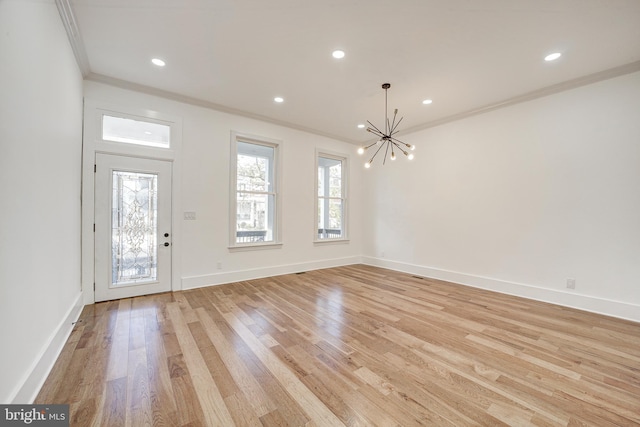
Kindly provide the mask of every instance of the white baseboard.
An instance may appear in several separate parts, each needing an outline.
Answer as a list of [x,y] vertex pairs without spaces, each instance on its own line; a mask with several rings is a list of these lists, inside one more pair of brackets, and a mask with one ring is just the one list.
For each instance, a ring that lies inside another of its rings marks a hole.
[[24,376],[24,380],[17,386],[13,397],[9,401],[15,404],[32,404],[59,356],[65,344],[73,329],[73,323],[77,321],[84,307],[83,302],[82,291],[77,296],[63,319],[54,330],[47,343],[36,358],[34,363]]
[[615,301],[572,292],[566,292],[523,284],[504,281],[496,279],[462,273],[383,259],[373,257],[363,256],[361,260],[364,264],[381,267],[429,278],[437,279],[511,295],[555,304],[563,306],[633,321],[640,322],[640,306],[620,301]]
[[182,280],[182,289],[185,290],[214,285],[217,285],[261,278],[314,270],[361,263],[363,259],[359,256],[349,257],[307,262],[294,264],[289,264],[259,268],[235,271],[199,276],[184,277]]

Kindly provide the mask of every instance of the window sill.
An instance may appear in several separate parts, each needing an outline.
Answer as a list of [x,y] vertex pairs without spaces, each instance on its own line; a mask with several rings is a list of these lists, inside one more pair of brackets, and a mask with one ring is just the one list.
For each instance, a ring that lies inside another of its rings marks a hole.
[[350,243],[350,239],[346,238],[342,239],[330,239],[318,240],[314,240],[314,246],[321,246],[333,244],[348,244]]
[[256,244],[258,243],[239,244],[231,246],[227,246],[230,252],[237,252],[248,251],[261,250],[276,249],[280,249],[283,245],[283,243],[270,242],[268,243],[262,243]]

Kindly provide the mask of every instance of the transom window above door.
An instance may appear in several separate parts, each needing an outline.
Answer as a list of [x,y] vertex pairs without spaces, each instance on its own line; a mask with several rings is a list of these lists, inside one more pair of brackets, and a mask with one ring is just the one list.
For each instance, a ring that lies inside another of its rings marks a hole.
[[129,116],[102,113],[102,140],[162,148],[170,148],[171,142],[171,125],[163,123]]

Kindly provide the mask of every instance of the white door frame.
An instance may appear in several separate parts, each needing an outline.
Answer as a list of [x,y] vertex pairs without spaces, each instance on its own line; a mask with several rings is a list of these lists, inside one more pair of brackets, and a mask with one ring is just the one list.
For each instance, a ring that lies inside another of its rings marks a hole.
[[[82,170],[82,226],[82,263],[81,282],[84,305],[95,303],[95,241],[94,228],[95,206],[95,159],[97,153],[112,154],[172,162],[172,232],[171,291],[182,290],[181,275],[181,222],[178,213],[182,211],[179,189],[181,184],[180,155],[182,128],[181,120],[175,117],[138,107],[117,105],[85,98],[84,107],[84,118]],[[106,112],[143,119],[147,118],[167,124],[171,127],[171,148],[167,149],[106,141],[102,139],[102,115]]]

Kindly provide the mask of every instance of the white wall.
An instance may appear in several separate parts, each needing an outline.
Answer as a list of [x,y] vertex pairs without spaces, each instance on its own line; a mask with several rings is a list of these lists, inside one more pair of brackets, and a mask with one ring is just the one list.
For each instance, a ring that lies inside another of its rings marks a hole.
[[[366,262],[424,275],[553,302],[640,321],[640,134],[640,73],[633,73],[404,136],[403,140],[417,145],[416,158],[412,164],[406,166],[403,159],[384,167],[375,166],[367,172],[369,188],[365,210],[376,214],[364,218]],[[576,290],[566,289],[566,278],[576,279]]]
[[[361,213],[360,188],[361,168],[353,166],[350,179],[351,199],[350,243],[313,245],[315,156],[316,147],[352,157],[355,149],[353,145],[308,133],[252,119],[91,81],[85,81],[85,97],[93,103],[106,103],[129,108],[146,109],[181,119],[182,125],[181,150],[178,154],[180,187],[177,195],[180,199],[181,208],[177,214],[181,219],[184,211],[196,212],[196,221],[182,220],[178,246],[183,289],[305,270],[359,262],[362,251],[360,221]],[[234,252],[229,251],[229,178],[230,138],[232,130],[282,141],[282,234],[284,243],[281,248]]]
[[0,6],[0,184],[2,191],[2,208],[0,212],[0,343],[0,403],[26,403],[32,400],[71,328],[71,320],[80,310],[80,201],[82,105],[82,77],[79,72],[57,9],[53,1],[1,0]]

